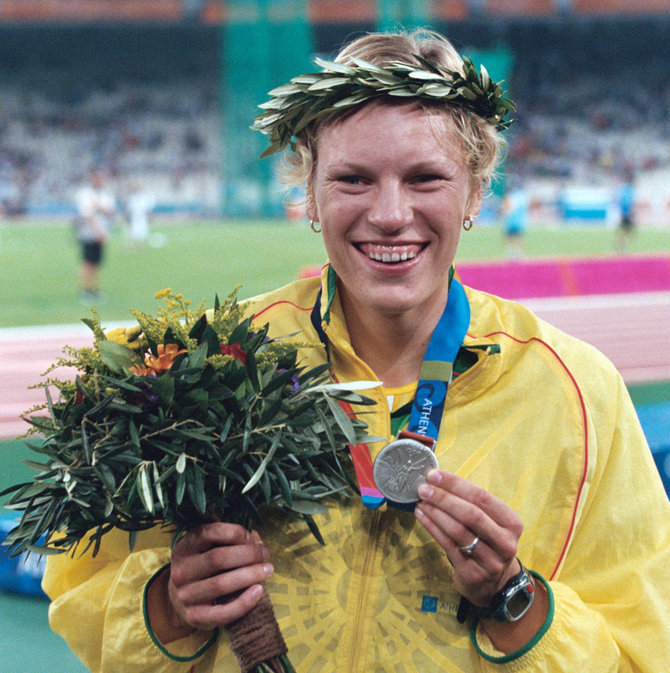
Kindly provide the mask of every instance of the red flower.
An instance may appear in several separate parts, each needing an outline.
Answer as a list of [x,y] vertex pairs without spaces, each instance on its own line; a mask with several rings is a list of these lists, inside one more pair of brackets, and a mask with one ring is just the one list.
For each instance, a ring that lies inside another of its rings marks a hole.
[[243,364],[246,364],[246,353],[237,342],[232,344],[221,344],[220,349],[222,355],[229,355],[238,360]]

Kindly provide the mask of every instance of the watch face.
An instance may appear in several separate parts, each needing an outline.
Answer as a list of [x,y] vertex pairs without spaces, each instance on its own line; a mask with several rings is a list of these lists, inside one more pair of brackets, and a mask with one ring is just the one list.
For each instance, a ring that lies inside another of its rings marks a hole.
[[513,622],[523,617],[533,603],[535,588],[528,574],[523,567],[520,573],[509,580],[505,586],[495,595],[488,608],[476,608],[476,612],[481,619],[493,619],[500,622]]
[[522,616],[529,606],[530,603],[529,596],[524,590],[518,590],[507,602],[506,607],[510,617],[513,621],[518,619]]

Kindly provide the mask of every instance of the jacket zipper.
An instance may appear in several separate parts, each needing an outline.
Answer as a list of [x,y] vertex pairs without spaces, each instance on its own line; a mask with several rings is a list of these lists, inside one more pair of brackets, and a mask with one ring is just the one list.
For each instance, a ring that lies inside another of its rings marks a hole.
[[379,527],[381,516],[381,510],[375,510],[370,525],[370,539],[366,549],[363,567],[361,585],[354,620],[354,626],[350,659],[349,660],[349,666],[346,670],[350,673],[360,673],[361,669],[359,665],[361,642],[365,636],[365,620],[362,618],[368,596],[369,574],[369,570],[377,555],[379,539]]

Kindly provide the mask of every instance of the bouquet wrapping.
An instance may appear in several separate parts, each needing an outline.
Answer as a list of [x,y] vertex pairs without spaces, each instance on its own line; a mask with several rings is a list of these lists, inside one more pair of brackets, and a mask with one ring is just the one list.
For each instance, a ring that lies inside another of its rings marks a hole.
[[[331,382],[327,363],[308,370],[298,364],[298,345],[268,337],[268,325],[255,329],[233,293],[208,312],[202,304],[195,308],[181,296],[166,290],[156,295],[165,301],[156,316],[133,310],[137,325],[104,332],[96,313],[86,321],[95,337],[91,348],[66,348],[54,367],[74,367],[74,379],[45,378],[45,404],[28,412],[33,433],[42,435],[29,446],[43,458],[26,463],[37,471],[32,481],[8,487],[1,495],[12,494],[5,506],[23,512],[5,542],[15,554],[30,551],[42,554],[82,551],[97,554],[104,534],[114,528],[128,531],[130,550],[139,532],[157,525],[171,528],[174,542],[186,531],[205,522],[224,521],[250,527],[262,523],[265,508],[273,508],[304,522],[314,536],[323,543],[314,515],[324,511],[329,499],[350,496],[356,489],[349,472],[347,446],[364,440],[365,424],[344,411],[339,402],[361,405],[373,403],[357,391],[377,385],[363,382],[343,385]],[[254,611],[228,629],[243,672],[293,671],[266,594]],[[254,647],[269,633],[277,633],[271,646]]]

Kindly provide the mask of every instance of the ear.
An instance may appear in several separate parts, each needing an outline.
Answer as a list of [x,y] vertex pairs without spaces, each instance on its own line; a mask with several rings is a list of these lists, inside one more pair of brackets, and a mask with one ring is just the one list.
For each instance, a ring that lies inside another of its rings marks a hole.
[[319,221],[318,212],[314,196],[314,193],[311,180],[309,180],[306,186],[305,199],[305,206],[307,218],[312,221]]
[[481,209],[482,201],[482,185],[478,182],[477,184],[473,184],[472,190],[468,199],[466,206],[466,215],[474,217],[478,215]]

